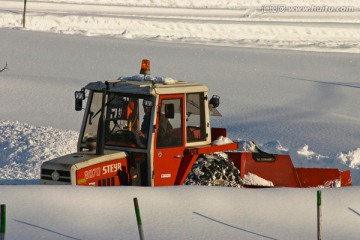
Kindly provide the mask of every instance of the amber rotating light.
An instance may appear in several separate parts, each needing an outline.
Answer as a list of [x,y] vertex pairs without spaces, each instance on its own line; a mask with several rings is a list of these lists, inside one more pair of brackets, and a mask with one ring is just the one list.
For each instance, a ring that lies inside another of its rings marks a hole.
[[143,59],[141,65],[140,75],[141,74],[145,75],[143,76],[147,75],[150,75],[150,60],[146,59]]

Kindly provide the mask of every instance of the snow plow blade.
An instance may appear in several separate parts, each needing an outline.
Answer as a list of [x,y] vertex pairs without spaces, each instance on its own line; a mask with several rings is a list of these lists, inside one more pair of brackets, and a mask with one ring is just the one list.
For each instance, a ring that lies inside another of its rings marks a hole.
[[[233,161],[235,166],[239,168],[240,172],[240,176],[242,179],[249,173],[250,173],[270,182],[272,182],[274,187],[292,187],[297,188],[320,187],[335,187],[352,186],[350,171],[341,171],[337,169],[311,168],[295,168],[289,155],[271,154],[260,151],[258,152],[227,152],[229,158]],[[245,184],[246,187],[262,187],[262,185],[254,184]]]
[[319,186],[330,187],[335,187],[350,186],[352,185],[351,178],[349,170],[345,171],[341,171],[337,169],[312,168],[295,168],[300,181],[301,187],[315,187]]

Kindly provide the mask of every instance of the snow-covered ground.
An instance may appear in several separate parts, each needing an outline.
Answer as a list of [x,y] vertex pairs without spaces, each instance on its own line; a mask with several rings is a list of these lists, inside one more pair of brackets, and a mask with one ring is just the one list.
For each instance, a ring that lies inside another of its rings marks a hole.
[[[77,0],[54,0],[50,1],[36,0],[27,2],[26,29],[69,34],[77,34],[89,36],[107,36],[130,39],[143,39],[155,41],[180,42],[212,45],[282,49],[292,49],[313,51],[360,52],[360,2],[351,0],[335,2],[330,0],[324,1],[297,0],[272,2],[261,0],[255,1],[235,0],[207,1],[197,1],[193,0],[181,1],[174,0],[170,1],[151,0],[131,1],[89,0],[85,1]],[[0,20],[0,26],[10,28],[22,27],[23,0],[0,0],[0,12],[2,16]]]
[[[241,148],[247,148],[250,140],[254,140],[266,150],[273,152],[288,152],[297,166],[318,167],[334,167],[351,170],[354,185],[360,185],[360,111],[359,107],[360,23],[359,1],[277,1],[275,5],[287,6],[285,11],[274,13],[264,12],[264,6],[269,7],[269,1],[192,0],[182,1],[58,0],[28,1],[27,30],[22,29],[22,1],[0,1],[0,70],[7,64],[7,69],[0,74],[0,184],[37,185],[39,177],[39,168],[42,162],[76,150],[77,132],[80,127],[82,114],[74,111],[73,93],[89,82],[138,74],[141,58],[151,59],[153,74],[173,77],[175,79],[200,82],[210,87],[211,94],[221,95],[220,111],[225,117],[212,119],[213,126],[227,127],[230,138],[241,142]],[[8,239],[137,239],[137,233],[132,198],[139,197],[146,239],[312,239],[316,237],[316,189],[240,189],[196,187],[156,188],[90,188],[35,186],[0,186],[0,202],[8,205]],[[324,189],[324,239],[357,239],[360,233],[357,222],[360,215],[360,187],[340,189]],[[347,12],[290,12],[291,6],[351,6],[354,10]]]
[[[242,239],[246,240],[293,239],[317,239],[316,220],[316,189],[240,189],[216,187],[172,187],[144,188],[140,187],[104,188],[32,186],[1,186],[0,191],[2,203],[7,203],[8,226],[6,239],[13,240],[24,239],[28,240],[49,239],[53,240],[74,239],[94,240],[99,239],[139,239],[133,201],[134,196],[138,198],[144,231],[145,239],[163,240],[172,239],[180,240],[189,239],[195,240],[212,239]],[[360,207],[359,199],[360,191],[359,187],[328,189],[322,191],[323,229],[323,239],[340,239],[355,240],[359,238],[360,231],[359,227]]]
[[[176,79],[200,82],[209,86],[212,94],[217,94],[221,96],[220,110],[224,117],[212,119],[213,126],[227,127],[229,136],[235,140],[244,141],[253,140],[271,152],[289,152],[297,166],[320,167],[335,167],[352,170],[354,184],[360,185],[359,154],[360,150],[359,133],[359,85],[358,76],[359,54],[322,53],[275,50],[261,50],[242,48],[230,48],[181,44],[167,44],[154,42],[127,40],[105,37],[86,37],[43,33],[5,29],[1,29],[1,46],[12,46],[1,49],[2,54],[8,63],[8,69],[0,74],[0,99],[3,104],[0,113],[2,117],[1,132],[4,140],[1,144],[3,157],[2,168],[7,169],[11,168],[15,171],[0,176],[1,179],[38,179],[38,169],[34,171],[33,158],[43,161],[75,150],[77,132],[80,128],[82,113],[74,111],[74,91],[80,89],[88,82],[103,79],[115,79],[123,75],[138,74],[141,58],[148,58],[152,60],[152,71],[154,75],[170,76]],[[45,131],[53,132],[55,145],[49,148],[49,140],[37,142],[39,149],[49,149],[49,151],[34,152],[34,141],[30,148],[24,139],[35,138],[42,139]],[[63,135],[58,134],[56,129],[73,130]],[[18,135],[14,137],[13,128],[17,129]],[[36,173],[29,175],[23,173],[31,171]],[[41,126],[53,127],[41,130]],[[68,141],[70,134],[72,140]]]

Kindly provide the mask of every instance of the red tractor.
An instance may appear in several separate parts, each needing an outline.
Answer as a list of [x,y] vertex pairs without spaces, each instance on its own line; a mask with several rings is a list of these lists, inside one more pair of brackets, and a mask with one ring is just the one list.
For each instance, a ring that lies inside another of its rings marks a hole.
[[197,185],[245,186],[254,187],[265,186],[263,184],[246,180],[249,175],[267,181],[266,186],[285,187],[349,186],[351,186],[350,172],[336,169],[295,168],[289,156],[266,153],[256,146],[252,152],[238,152],[238,143],[226,139],[226,128],[210,128],[210,116],[222,115],[216,110],[219,104],[219,96],[208,97],[208,87],[200,84],[174,80],[170,78],[150,77],[150,61],[143,59],[140,74],[132,77],[122,77],[117,80],[89,83],[80,91],[75,91],[75,109],[79,111],[83,109],[82,102],[87,97],[87,103],[78,142],[78,152],[44,162],[41,168],[41,184],[60,184],[99,186],[131,185],[136,186],[168,186],[188,184]]

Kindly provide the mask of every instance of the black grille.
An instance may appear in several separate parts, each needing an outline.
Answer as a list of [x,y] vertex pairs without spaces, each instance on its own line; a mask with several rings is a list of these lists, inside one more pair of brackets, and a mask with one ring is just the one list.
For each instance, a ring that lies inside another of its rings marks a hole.
[[[70,172],[61,170],[56,170],[62,178],[63,177],[70,177]],[[52,171],[56,171],[53,169],[42,169],[41,172],[42,175],[48,175],[52,176],[50,175],[54,172]]]
[[41,179],[46,180],[52,180],[53,182],[52,176],[51,178],[52,173],[56,170],[59,174],[59,182],[65,182],[69,183],[71,182],[70,175],[71,175],[70,172],[61,170],[51,169],[41,169]]

